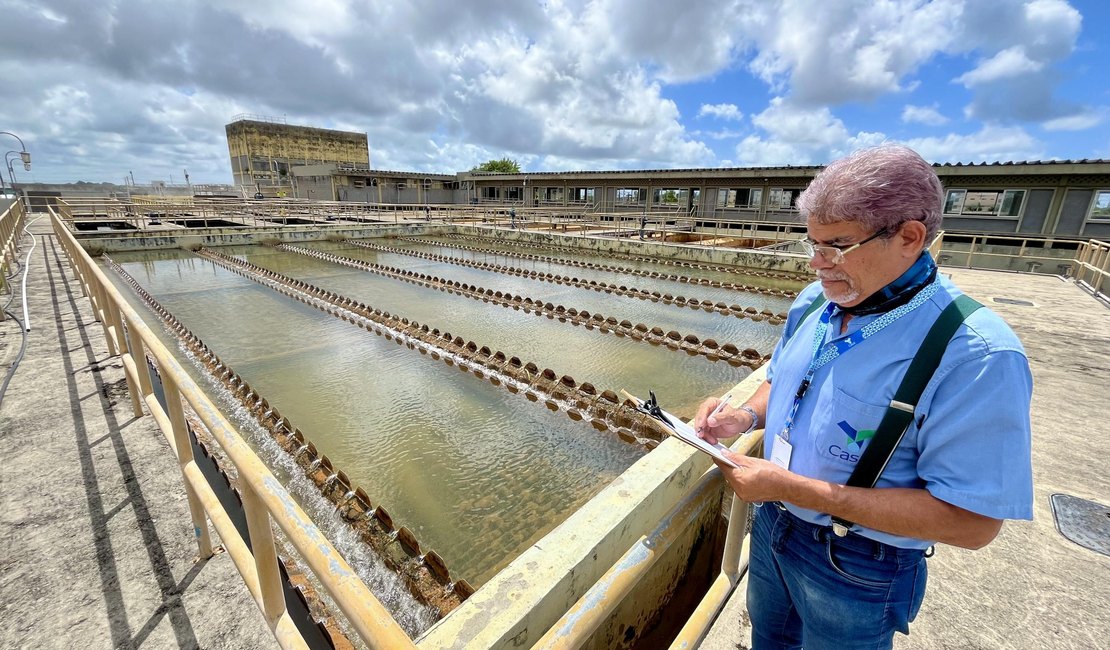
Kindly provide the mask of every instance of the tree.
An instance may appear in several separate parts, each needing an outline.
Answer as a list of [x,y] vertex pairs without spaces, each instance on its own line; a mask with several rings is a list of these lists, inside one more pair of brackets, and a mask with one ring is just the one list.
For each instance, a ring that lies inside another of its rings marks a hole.
[[503,158],[499,160],[490,160],[475,167],[470,171],[481,172],[510,173],[520,173],[520,167],[518,162],[509,158]]

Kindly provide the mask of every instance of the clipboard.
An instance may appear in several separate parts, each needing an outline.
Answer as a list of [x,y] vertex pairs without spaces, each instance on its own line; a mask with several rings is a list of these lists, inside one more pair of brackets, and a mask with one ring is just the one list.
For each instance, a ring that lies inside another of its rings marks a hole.
[[632,401],[639,411],[650,416],[661,423],[669,434],[687,444],[734,468],[740,468],[730,459],[724,455],[723,451],[730,451],[728,447],[720,443],[712,444],[700,438],[692,427],[676,416],[665,411],[659,407],[654,392],[649,390],[649,400],[645,401],[638,398],[621,389],[621,394]]

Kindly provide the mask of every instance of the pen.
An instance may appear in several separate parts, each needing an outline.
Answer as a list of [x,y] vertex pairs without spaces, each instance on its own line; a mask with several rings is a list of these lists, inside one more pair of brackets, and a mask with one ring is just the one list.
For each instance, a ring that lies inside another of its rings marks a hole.
[[711,417],[718,415],[729,402],[732,397],[731,391],[723,397],[718,405],[711,413],[707,415],[706,422]]

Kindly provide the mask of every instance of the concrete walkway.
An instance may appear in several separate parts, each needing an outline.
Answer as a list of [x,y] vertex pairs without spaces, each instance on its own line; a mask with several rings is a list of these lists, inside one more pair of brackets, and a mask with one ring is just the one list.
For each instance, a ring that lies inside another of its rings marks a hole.
[[[929,564],[929,585],[925,602],[909,636],[896,635],[895,649],[1089,649],[1110,647],[1110,557],[1080,547],[1057,532],[1049,499],[1058,492],[1110,505],[1110,474],[1105,470],[1110,454],[1110,410],[1106,388],[1110,385],[1110,308],[1069,282],[1056,277],[943,268],[963,290],[1002,316],[1017,333],[1025,345],[1034,379],[1032,411],[1035,512],[1033,522],[1008,522],[994,543],[977,552],[941,545]],[[743,581],[702,646],[706,650],[731,650],[750,647],[750,627],[746,619]],[[1034,307],[994,302],[995,297],[1030,301]],[[1110,521],[1102,535],[1110,535]]]
[[[40,237],[31,259],[28,289],[32,326],[26,351],[0,407],[0,644],[4,648],[276,648],[276,642],[226,553],[199,563],[180,473],[168,444],[150,416],[133,419],[120,358],[108,356],[104,335],[52,235]],[[21,336],[11,319],[0,323],[0,377],[18,355]],[[50,232],[45,218],[30,228],[37,234]],[[20,315],[22,307],[18,295],[10,310]]]

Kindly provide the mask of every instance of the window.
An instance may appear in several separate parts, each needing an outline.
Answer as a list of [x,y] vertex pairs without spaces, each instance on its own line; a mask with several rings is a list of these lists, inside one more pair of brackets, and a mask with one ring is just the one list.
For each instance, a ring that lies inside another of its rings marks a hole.
[[653,191],[652,203],[656,205],[670,206],[685,205],[686,202],[687,190],[683,189],[669,188],[656,188]]
[[743,208],[756,208],[760,207],[762,200],[762,188],[732,188],[728,189],[722,188],[718,189],[717,202],[717,208],[724,208],[734,207]]
[[647,197],[647,192],[646,188],[617,188],[616,193],[616,203],[621,204],[641,204],[645,202]]
[[571,201],[578,203],[592,203],[595,199],[595,188],[571,188],[570,195],[571,197]]
[[794,209],[796,201],[802,190],[800,189],[771,188],[769,198],[769,207],[773,209]]
[[506,188],[505,196],[506,200],[515,201],[519,201],[523,199],[523,188],[521,187],[514,186]]
[[481,198],[489,200],[495,200],[500,198],[499,188],[495,186],[487,186],[482,187]]
[[944,207],[944,214],[955,214],[975,216],[993,216],[1016,217],[1020,215],[1024,199],[1025,190],[1008,190],[972,191],[961,189],[953,189],[947,191]]
[[563,192],[564,188],[560,187],[544,187],[542,195],[545,202],[563,203]]
[[1110,220],[1110,190],[1101,190],[1096,193],[1089,218],[1093,220]]
[[946,197],[944,208],[944,214],[959,214],[962,210],[964,200],[965,190],[948,190]]

